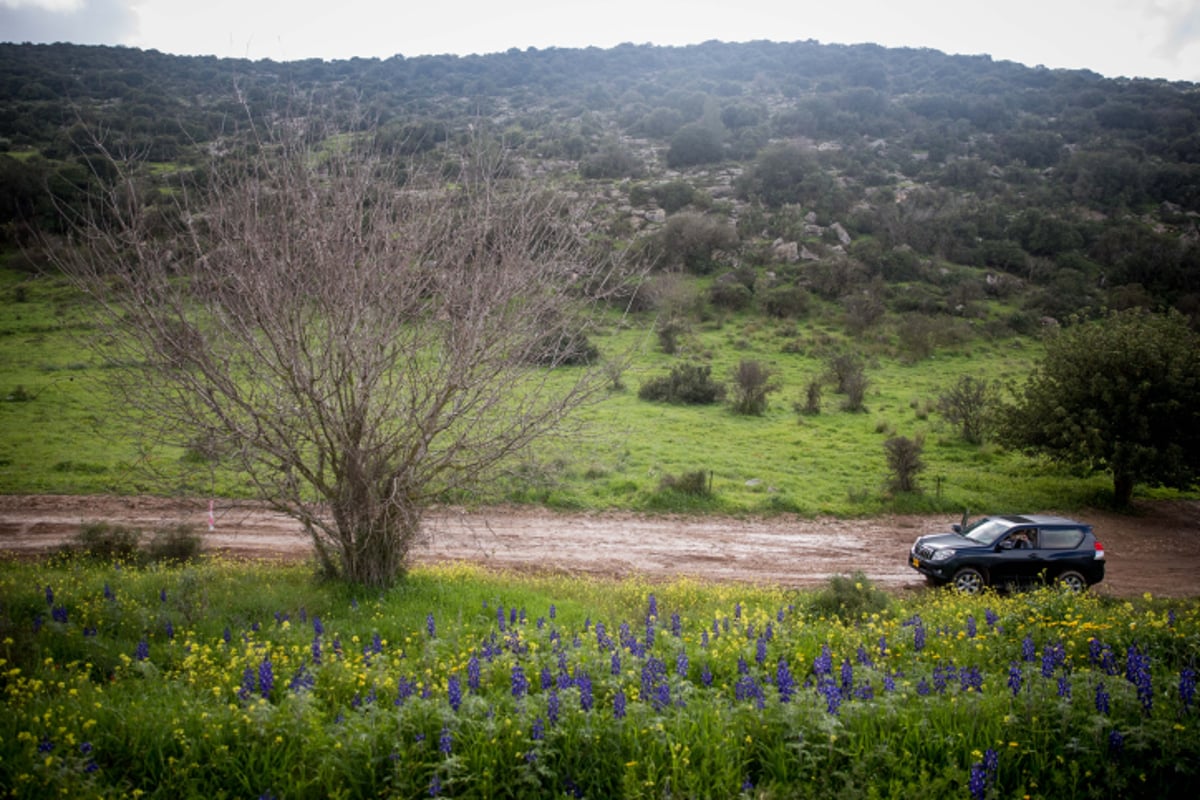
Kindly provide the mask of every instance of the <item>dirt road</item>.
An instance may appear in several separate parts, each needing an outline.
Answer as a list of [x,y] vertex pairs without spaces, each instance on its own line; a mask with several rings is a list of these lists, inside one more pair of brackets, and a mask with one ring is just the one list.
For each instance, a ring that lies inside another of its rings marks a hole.
[[[503,569],[544,570],[619,577],[639,574],[655,581],[686,575],[703,579],[771,583],[792,587],[820,586],[829,576],[861,570],[882,588],[897,591],[919,588],[924,582],[904,561],[915,536],[947,529],[953,517],[889,516],[862,520],[661,516],[625,513],[565,514],[527,508],[495,508],[481,511],[438,509],[427,518],[426,539],[412,551],[416,562],[467,560]],[[250,504],[216,501],[214,531],[208,531],[208,501],[186,502],[145,497],[0,496],[0,555],[28,556],[48,551],[73,537],[85,522],[104,520],[150,530],[183,522],[202,532],[206,548],[240,557],[307,559],[312,548],[296,522]],[[1098,591],[1114,595],[1200,596],[1200,502],[1144,503],[1133,516],[1093,510],[1074,515],[1093,524],[1108,556],[1108,576]]]

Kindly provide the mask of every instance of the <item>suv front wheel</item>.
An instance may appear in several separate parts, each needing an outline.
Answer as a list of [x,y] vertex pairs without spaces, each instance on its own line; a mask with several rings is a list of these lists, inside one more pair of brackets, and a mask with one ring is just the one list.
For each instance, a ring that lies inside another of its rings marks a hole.
[[982,592],[986,585],[986,581],[982,573],[977,569],[970,567],[965,567],[956,572],[952,580],[952,584],[958,590],[966,594],[974,595]]

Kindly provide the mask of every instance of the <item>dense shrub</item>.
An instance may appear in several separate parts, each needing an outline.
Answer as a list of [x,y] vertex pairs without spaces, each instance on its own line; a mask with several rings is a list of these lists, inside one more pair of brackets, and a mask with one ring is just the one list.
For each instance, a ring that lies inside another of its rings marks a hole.
[[742,359],[732,372],[731,379],[732,392],[731,407],[735,413],[746,415],[761,415],[767,410],[769,394],[779,390],[780,385],[775,379],[776,371],[756,360]]
[[77,545],[82,554],[101,561],[133,561],[138,552],[141,532],[136,529],[104,522],[85,523],[76,538]]
[[655,378],[642,385],[639,391],[639,398],[643,400],[696,405],[716,403],[723,399],[725,392],[724,386],[712,380],[710,366],[684,364],[673,367],[668,375]]
[[922,437],[911,438],[900,436],[888,438],[884,445],[888,466],[891,473],[889,487],[896,492],[912,492],[919,491],[917,477],[926,467],[922,459],[923,445]]
[[147,549],[147,554],[152,561],[159,562],[184,563],[194,560],[201,554],[203,548],[201,537],[191,525],[180,524],[156,531]]
[[659,491],[672,491],[698,497],[708,497],[712,495],[711,478],[711,472],[704,470],[699,470],[678,475],[666,474],[660,479]]
[[850,576],[835,575],[830,578],[828,586],[813,597],[809,607],[810,612],[818,616],[829,618],[838,618],[847,623],[853,624],[870,615],[882,613],[890,607],[891,601],[887,594],[874,586],[862,571],[857,571]]

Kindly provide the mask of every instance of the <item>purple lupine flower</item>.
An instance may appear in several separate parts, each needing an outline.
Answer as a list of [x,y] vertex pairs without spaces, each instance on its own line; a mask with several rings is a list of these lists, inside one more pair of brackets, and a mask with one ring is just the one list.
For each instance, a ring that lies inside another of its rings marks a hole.
[[989,747],[985,752],[983,762],[984,766],[989,782],[994,782],[998,772],[998,765],[999,759],[997,751]]
[[818,676],[832,674],[832,656],[828,644],[823,644],[821,654],[814,660],[813,667],[813,673]]
[[1089,639],[1089,662],[1095,665],[1100,665],[1103,649],[1103,645],[1101,641],[1093,637]]
[[559,718],[560,708],[560,702],[558,692],[552,689],[548,694],[547,703],[547,719],[551,727],[557,724]]
[[110,601],[115,600],[115,594],[107,582],[104,584],[103,595],[105,599]]
[[706,662],[701,671],[701,679],[702,685],[706,687],[706,688],[711,687],[713,680],[713,675],[709,666]]
[[440,777],[435,774],[430,781],[429,794],[432,797],[437,797],[441,795],[442,787]]
[[1034,641],[1030,635],[1026,635],[1022,642],[1022,660],[1026,662],[1033,662],[1036,658],[1036,647]]
[[977,626],[976,621],[973,615],[968,615],[966,622],[966,634],[968,638],[975,638],[977,635]]
[[895,689],[895,682],[892,673],[889,671],[884,673],[883,678],[883,682],[884,690],[888,692],[893,692]]
[[509,621],[510,627],[517,625],[518,619],[518,611],[516,607],[511,607],[509,610]]
[[1181,670],[1178,690],[1181,701],[1184,707],[1185,712],[1190,711],[1191,706],[1194,701],[1197,676],[1196,670],[1190,667],[1187,667]]
[[646,619],[645,632],[646,630],[645,641],[645,645],[647,649],[654,647],[655,637],[655,617],[649,614]]
[[819,683],[818,690],[825,698],[827,703],[827,713],[834,715],[838,714],[842,698],[840,689],[837,683],[830,678],[826,678]]
[[1070,699],[1071,695],[1071,685],[1068,676],[1064,673],[1058,677],[1058,684],[1057,693],[1059,697]]
[[50,585],[46,585],[45,590],[45,595],[47,606],[53,607],[54,603],[54,591]]
[[755,638],[755,629],[754,624],[755,623],[751,622],[746,625],[745,629],[745,633],[747,640]]
[[289,683],[289,690],[294,694],[303,691],[315,688],[315,677],[307,668],[304,664],[301,664],[293,676]]
[[735,686],[735,696],[737,700],[753,700],[757,708],[761,710],[765,705],[765,699],[761,684],[750,675],[743,675],[739,680]]
[[670,689],[669,684],[664,681],[655,687],[651,700],[653,709],[657,711],[661,711],[671,705]]
[[614,719],[623,719],[626,714],[626,697],[623,689],[618,689],[614,695],[613,700],[613,713]]
[[324,627],[322,621],[319,616],[315,615],[312,618],[312,624],[315,636],[321,636],[324,632]]
[[481,674],[480,663],[476,654],[472,653],[467,665],[467,672],[468,688],[471,693],[478,693],[480,688]]
[[549,666],[543,666],[540,672],[539,679],[539,685],[542,690],[547,690],[554,686],[554,678]]
[[530,736],[531,740],[536,741],[543,740],[545,735],[545,724],[542,717],[538,716],[532,724]]
[[1013,661],[1010,666],[1009,675],[1007,683],[1014,697],[1017,696],[1020,690],[1022,681],[1022,672],[1018,662]]
[[311,655],[314,664],[320,665],[322,662],[322,650],[320,636],[314,636],[311,647]]
[[232,634],[229,626],[225,626],[222,633],[222,638],[224,643],[228,645],[231,641],[232,637]]
[[982,762],[977,762],[971,766],[968,787],[973,800],[984,800],[987,786],[986,772]]
[[709,638],[707,630],[702,629],[701,633],[701,637],[700,646],[703,649],[708,647],[709,643]]
[[855,690],[854,695],[858,700],[869,701],[874,698],[874,690],[872,685],[867,681],[863,681]]
[[857,663],[862,666],[869,667],[873,666],[873,662],[867,650],[861,645],[857,649],[856,657]]
[[505,610],[502,604],[497,606],[497,624],[500,632],[506,632],[506,617]]
[[767,640],[763,637],[759,637],[756,642],[756,649],[755,660],[757,664],[761,666],[765,663],[767,655]]
[[593,699],[592,682],[589,674],[585,671],[582,671],[577,674],[575,682],[579,690],[581,709],[585,712],[590,712],[593,706]]
[[985,609],[985,621],[989,627],[995,627],[998,621],[999,617],[992,609]]
[[448,756],[452,753],[453,741],[453,736],[448,726],[444,725],[441,731],[439,739],[439,751],[443,754]]
[[53,621],[63,624],[68,623],[68,611],[64,605],[56,605],[51,610],[51,616]]
[[671,616],[670,626],[670,630],[673,636],[677,638],[681,637],[682,631],[682,627],[680,615],[677,612],[673,612]]
[[238,698],[243,702],[247,701],[256,688],[256,677],[255,670],[248,665],[244,668],[241,686],[237,694]]
[[399,706],[403,705],[405,701],[415,693],[418,685],[403,675],[397,679],[397,696],[394,705]]
[[1117,757],[1122,753],[1124,744],[1124,736],[1118,730],[1114,729],[1110,733],[1108,739],[1109,753]]
[[752,779],[748,775],[744,780],[741,788],[742,792],[747,793],[752,792],[754,788],[754,784]]
[[160,601],[164,603],[167,601],[167,592],[165,588],[160,589]]
[[928,696],[931,692],[931,688],[928,682],[924,677],[919,682],[916,688],[918,695],[923,696]]
[[269,660],[269,656],[265,656],[259,666],[258,673],[258,686],[261,696],[265,699],[269,698],[274,685],[273,663]]
[[926,640],[926,632],[924,626],[918,617],[914,627],[914,649],[919,652],[924,649]]
[[885,658],[887,655],[887,644],[886,635],[881,634],[878,641],[878,649],[880,658]]
[[689,668],[689,660],[685,651],[681,650],[677,655],[676,664],[676,674],[686,679]]
[[52,752],[55,746],[53,741],[45,737],[40,740],[38,747],[38,752],[43,754]]
[[452,675],[448,680],[448,685],[447,687],[449,704],[454,712],[458,712],[461,706],[462,700],[462,694],[461,681],[458,675]]
[[1127,652],[1126,678],[1136,686],[1139,699],[1142,704],[1144,712],[1148,714],[1151,712],[1153,703],[1153,692],[1150,668],[1150,658],[1148,654],[1143,654],[1135,645],[1131,645]]
[[556,619],[556,604],[551,604],[549,608],[549,615],[550,619]]
[[734,619],[741,620],[742,607],[740,602],[736,602],[734,610]]
[[654,593],[650,593],[648,600],[648,616],[657,617],[658,615],[658,610],[656,597]]
[[613,676],[619,676],[621,672],[621,660],[619,651],[613,651],[611,658],[611,662],[610,671]]
[[780,659],[777,666],[775,682],[779,697],[781,703],[785,703],[789,702],[794,694],[795,686],[795,681],[786,660]]
[[135,650],[134,658],[138,661],[146,661],[149,657],[149,646],[147,640],[143,638],[138,643]]
[[524,697],[528,691],[528,683],[523,669],[520,664],[516,664],[512,667],[511,674],[511,692],[513,697],[520,699]]
[[428,612],[426,619],[426,630],[428,638],[436,638],[436,623],[435,618],[432,612]]
[[1102,681],[1096,685],[1094,704],[1098,713],[1107,715],[1110,710],[1110,697]]
[[853,685],[853,668],[849,659],[844,659],[840,669],[841,686],[840,688],[843,693],[848,693]]
[[172,622],[168,619],[165,624],[165,633],[169,641],[175,639],[175,631]]

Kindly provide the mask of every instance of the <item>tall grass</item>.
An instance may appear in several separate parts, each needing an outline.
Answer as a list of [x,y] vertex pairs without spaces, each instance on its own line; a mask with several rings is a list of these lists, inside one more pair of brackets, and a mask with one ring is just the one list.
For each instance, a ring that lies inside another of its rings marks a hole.
[[1051,797],[1184,796],[1200,773],[1200,726],[1194,693],[1200,610],[1195,602],[1123,601],[1044,590],[1025,595],[966,598],[944,591],[891,600],[851,577],[816,595],[754,586],[583,580],[570,576],[509,576],[458,565],[416,569],[403,585],[380,595],[313,581],[304,567],[203,561],[186,567],[142,567],[61,560],[37,564],[0,563],[0,685],[7,711],[0,719],[0,782],[13,796],[270,797],[665,797]]

